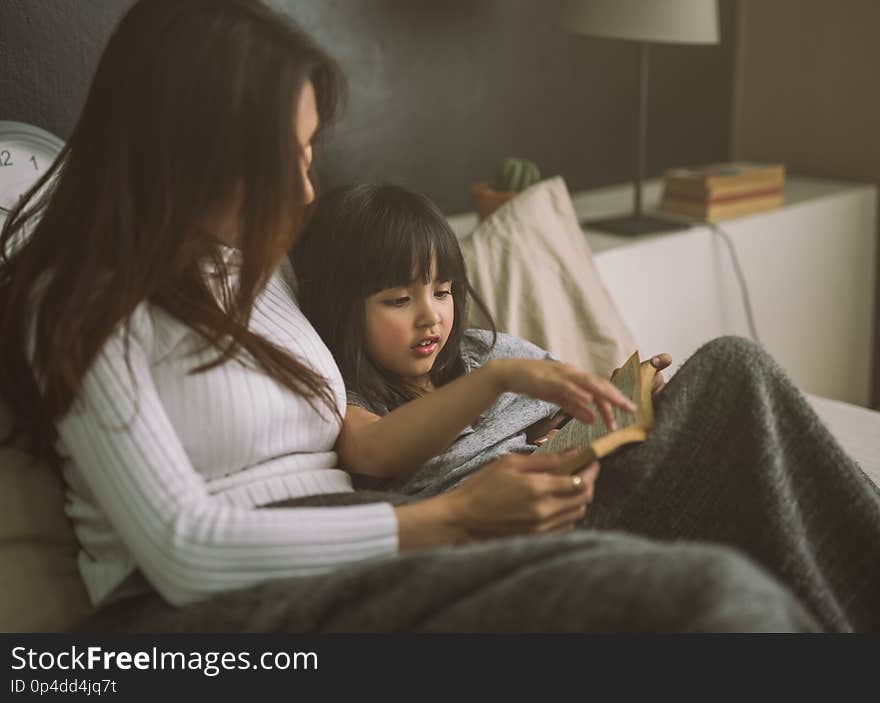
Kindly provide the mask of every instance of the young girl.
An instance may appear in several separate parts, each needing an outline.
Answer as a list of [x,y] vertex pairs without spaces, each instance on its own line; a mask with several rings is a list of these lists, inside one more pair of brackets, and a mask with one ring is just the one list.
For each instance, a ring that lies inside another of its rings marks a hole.
[[[524,340],[483,330],[464,329],[468,298],[481,305],[469,286],[458,242],[441,213],[426,198],[395,186],[361,185],[334,190],[320,198],[291,257],[298,274],[300,306],[333,353],[347,386],[348,406],[336,447],[342,468],[391,480],[391,489],[424,497],[482,482],[481,465],[505,452],[533,452],[536,438],[560,421],[558,409],[585,421],[595,420],[583,393],[565,394],[567,380],[584,387],[603,388],[602,380],[552,360],[550,355]],[[880,492],[845,455],[776,363],[758,345],[730,336],[710,342],[692,356],[655,402],[656,422],[650,440],[607,457],[593,497],[598,464],[584,474],[591,506],[577,526],[595,535],[625,531],[668,540],[708,540],[740,548],[795,591],[824,621],[879,624],[878,599],[863,586],[879,583],[880,569],[864,557],[875,550],[880,536]],[[672,359],[663,354],[651,362],[664,369]],[[599,401],[599,412],[608,423],[608,402]],[[844,597],[834,584],[849,583]]]
[[[297,271],[301,307],[334,355],[348,389],[348,407],[336,447],[342,466],[357,474],[389,479],[383,486],[414,495],[431,495],[453,487],[489,461],[509,452],[529,453],[568,415],[587,422],[600,421],[590,408],[593,399],[584,389],[600,389],[611,401],[598,394],[594,402],[605,423],[614,426],[611,404],[632,410],[634,406],[606,380],[554,360],[549,353],[524,340],[487,330],[465,329],[468,298],[492,319],[468,282],[463,259],[456,237],[440,212],[426,197],[396,186],[367,184],[334,189],[319,200],[292,258]],[[660,369],[670,362],[666,355],[654,359]],[[361,485],[375,484],[361,478]]]

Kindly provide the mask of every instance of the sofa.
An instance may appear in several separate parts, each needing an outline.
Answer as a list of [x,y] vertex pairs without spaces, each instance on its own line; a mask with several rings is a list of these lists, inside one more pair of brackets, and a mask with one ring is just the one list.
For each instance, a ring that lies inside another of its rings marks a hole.
[[[602,277],[602,254],[594,257],[581,230],[565,182],[559,177],[535,185],[480,223],[471,215],[450,222],[459,235],[473,281],[495,316],[502,330],[530,339],[564,359],[598,373],[607,374],[630,354],[639,339],[639,331],[626,321],[639,318],[631,310],[619,307],[617,300],[632,299],[618,294],[628,281]],[[91,606],[77,571],[77,541],[64,511],[64,487],[61,478],[46,465],[33,460],[21,446],[0,447],[0,632],[62,631],[88,614]],[[849,452],[876,483],[880,483],[880,413],[828,399],[810,397],[815,409]],[[5,436],[10,420],[9,412],[0,405],[0,436]],[[628,248],[634,262],[642,255],[637,245]],[[707,340],[716,331],[707,329],[704,334]],[[650,349],[645,355],[666,350]],[[652,305],[647,297],[639,304]]]

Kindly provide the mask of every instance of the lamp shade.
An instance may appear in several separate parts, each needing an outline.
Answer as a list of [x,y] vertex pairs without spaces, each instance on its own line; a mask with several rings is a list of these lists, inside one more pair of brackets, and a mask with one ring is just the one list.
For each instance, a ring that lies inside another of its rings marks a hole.
[[574,33],[597,37],[649,42],[697,44],[715,44],[719,42],[717,0],[564,0],[562,12],[562,27]]

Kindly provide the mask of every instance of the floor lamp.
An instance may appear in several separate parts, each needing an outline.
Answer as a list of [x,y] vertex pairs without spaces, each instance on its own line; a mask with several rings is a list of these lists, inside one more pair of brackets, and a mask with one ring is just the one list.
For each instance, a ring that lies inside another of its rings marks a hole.
[[569,31],[586,36],[637,41],[640,54],[639,67],[639,88],[633,213],[627,216],[585,223],[591,228],[622,235],[634,235],[681,229],[683,224],[644,215],[642,211],[642,185],[645,175],[645,157],[647,126],[646,115],[650,43],[715,44],[719,42],[717,0],[564,0],[562,14],[562,26]]

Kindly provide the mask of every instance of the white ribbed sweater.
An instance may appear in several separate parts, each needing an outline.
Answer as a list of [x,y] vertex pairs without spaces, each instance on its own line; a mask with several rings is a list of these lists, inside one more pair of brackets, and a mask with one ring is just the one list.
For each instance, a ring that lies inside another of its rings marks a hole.
[[[337,460],[333,447],[340,425],[323,407],[324,419],[302,398],[284,389],[263,373],[249,369],[235,360],[195,376],[186,373],[217,353],[189,356],[200,340],[192,330],[160,310],[143,303],[132,317],[130,355],[134,384],[126,366],[121,331],[109,339],[84,379],[82,397],[59,423],[59,451],[70,458],[63,469],[68,488],[68,512],[81,545],[79,567],[93,603],[98,603],[137,567],[169,603],[180,605],[271,579],[324,572],[347,563],[398,552],[397,521],[390,503],[359,506],[254,509],[259,505],[292,497],[353,490],[348,474],[335,468]],[[345,407],[344,385],[330,352],[294,303],[290,265],[285,261],[257,300],[250,327],[303,360],[328,379],[341,412]]]

